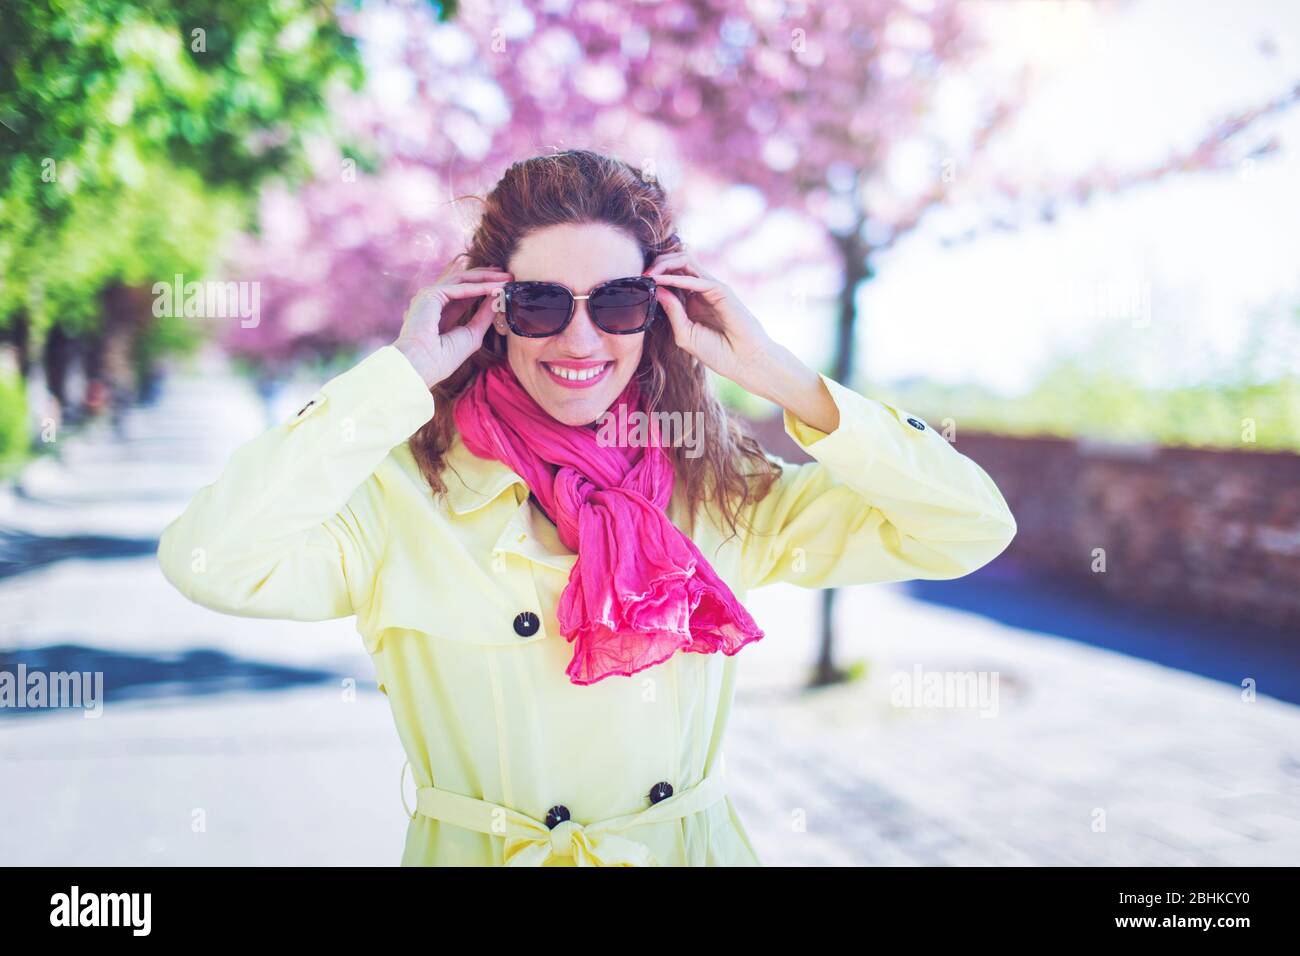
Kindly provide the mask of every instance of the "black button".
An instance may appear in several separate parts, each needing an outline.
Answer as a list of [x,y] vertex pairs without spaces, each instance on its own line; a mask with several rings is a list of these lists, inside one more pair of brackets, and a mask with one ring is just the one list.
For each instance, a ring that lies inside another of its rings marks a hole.
[[570,813],[567,807],[561,805],[557,805],[548,810],[545,820],[546,825],[549,829],[553,829],[561,823],[570,820]]
[[659,782],[650,789],[649,796],[650,802],[653,804],[673,796],[673,789],[670,783],[664,782]]
[[521,636],[527,637],[531,636],[537,632],[540,626],[540,622],[536,614],[530,611],[525,611],[516,616],[513,623],[515,632]]
[[315,403],[314,398],[301,408],[296,416],[300,416],[306,412],[308,408],[312,407]]
[[915,418],[910,417],[906,419],[908,423],[918,430],[924,430],[926,426],[923,422]]

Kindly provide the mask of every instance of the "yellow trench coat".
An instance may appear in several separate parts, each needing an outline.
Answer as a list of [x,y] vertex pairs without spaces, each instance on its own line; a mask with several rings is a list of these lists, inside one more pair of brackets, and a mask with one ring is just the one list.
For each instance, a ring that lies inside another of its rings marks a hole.
[[[323,385],[300,412],[237,449],[216,481],[202,488],[161,536],[158,556],[164,576],[188,598],[215,611],[241,616],[311,621],[353,616],[392,710],[416,790],[401,865],[761,865],[724,786],[723,742],[742,651],[735,655],[682,653],[635,675],[575,687],[564,673],[573,648],[558,631],[555,610],[574,560],[518,475],[502,463],[474,457],[457,438],[449,452],[446,497],[434,497],[406,442],[433,415],[434,399],[414,367],[389,344]],[[990,476],[920,418],[822,377],[840,411],[840,424],[828,435],[785,413],[785,431],[816,460],[801,465],[784,462],[780,483],[744,517],[751,529],[730,540],[711,509],[688,529],[682,497],[675,493],[668,512],[743,602],[748,591],[777,581],[818,588],[912,579],[951,579],[975,571],[1002,552],[1016,533],[1015,519]]]

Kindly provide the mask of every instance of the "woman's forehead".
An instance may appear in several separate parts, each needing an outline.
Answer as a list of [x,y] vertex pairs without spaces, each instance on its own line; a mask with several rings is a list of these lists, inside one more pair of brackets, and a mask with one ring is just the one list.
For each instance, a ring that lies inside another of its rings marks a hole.
[[634,239],[613,227],[602,224],[565,224],[547,227],[529,234],[521,241],[507,266],[516,281],[545,281],[561,283],[577,294],[585,294],[592,286],[611,279],[642,274],[644,258],[642,251]]

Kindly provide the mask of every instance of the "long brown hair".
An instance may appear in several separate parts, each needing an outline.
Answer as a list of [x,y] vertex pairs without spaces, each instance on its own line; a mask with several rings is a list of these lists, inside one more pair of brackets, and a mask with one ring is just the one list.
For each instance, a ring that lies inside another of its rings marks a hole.
[[[520,241],[531,232],[551,225],[598,223],[612,225],[632,237],[643,250],[645,269],[657,256],[682,249],[668,199],[660,184],[629,164],[595,151],[578,149],[526,159],[511,165],[483,202],[484,209],[464,256],[468,267],[491,266],[506,268]],[[706,367],[675,344],[668,319],[659,305],[659,315],[645,336],[642,358],[636,373],[647,411],[674,410],[704,424],[700,455],[691,459],[682,447],[666,447],[677,481],[683,483],[692,523],[702,502],[711,501],[734,537],[739,517],[750,503],[763,498],[781,472],[746,429],[728,415],[709,384]],[[447,492],[441,476],[454,435],[453,402],[480,373],[506,359],[506,339],[489,326],[482,345],[455,373],[433,387],[435,416],[412,436],[410,447],[422,473],[436,494]],[[481,298],[467,305],[464,322],[479,308]]]

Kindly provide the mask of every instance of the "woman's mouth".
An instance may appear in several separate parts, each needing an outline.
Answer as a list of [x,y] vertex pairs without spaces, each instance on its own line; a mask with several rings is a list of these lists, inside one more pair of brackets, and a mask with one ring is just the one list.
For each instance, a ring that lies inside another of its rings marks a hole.
[[601,381],[609,372],[614,363],[608,361],[596,363],[553,364],[546,362],[540,363],[552,381],[564,388],[589,388]]

